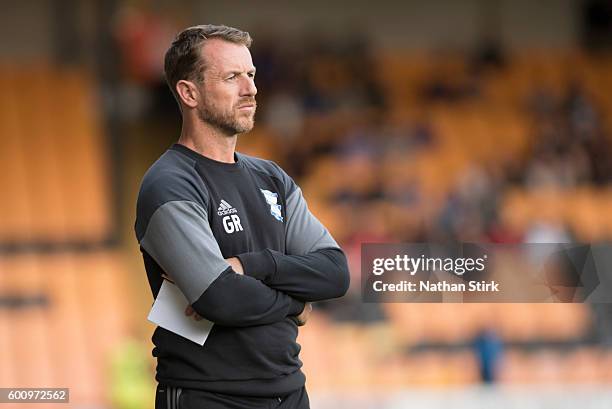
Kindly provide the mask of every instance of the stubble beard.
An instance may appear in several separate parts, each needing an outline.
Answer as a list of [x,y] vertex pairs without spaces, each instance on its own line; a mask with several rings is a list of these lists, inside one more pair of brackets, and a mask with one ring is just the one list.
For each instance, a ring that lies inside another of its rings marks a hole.
[[241,115],[240,113],[236,113],[235,108],[229,111],[224,111],[215,106],[204,101],[197,109],[199,119],[203,122],[207,123],[220,130],[225,136],[231,136],[248,132],[254,127],[254,121],[255,109],[249,115]]

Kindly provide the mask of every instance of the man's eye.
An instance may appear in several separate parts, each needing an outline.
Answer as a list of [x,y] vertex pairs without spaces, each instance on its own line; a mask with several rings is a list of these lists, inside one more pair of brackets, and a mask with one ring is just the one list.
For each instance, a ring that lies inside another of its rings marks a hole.
[[248,76],[251,78],[255,78],[255,73],[248,73]]

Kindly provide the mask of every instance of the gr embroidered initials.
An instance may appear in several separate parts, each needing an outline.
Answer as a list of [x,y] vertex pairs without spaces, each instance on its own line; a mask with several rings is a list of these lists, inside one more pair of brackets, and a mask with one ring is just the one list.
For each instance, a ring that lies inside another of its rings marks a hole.
[[237,231],[243,231],[243,227],[241,226],[241,222],[239,217],[235,214],[230,215],[232,216],[225,216],[222,220],[225,231],[230,234]]
[[224,216],[222,220],[223,225],[226,233],[230,234],[239,231],[243,231],[243,227],[241,225],[240,217],[236,214],[237,210],[226,201],[225,200],[221,200],[217,213],[220,216]]

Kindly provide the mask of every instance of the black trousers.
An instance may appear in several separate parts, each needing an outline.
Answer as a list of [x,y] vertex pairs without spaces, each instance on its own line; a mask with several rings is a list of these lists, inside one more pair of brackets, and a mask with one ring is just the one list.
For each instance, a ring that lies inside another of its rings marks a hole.
[[169,387],[162,385],[158,385],[156,390],[155,409],[310,409],[308,396],[305,387],[284,396],[270,398],[254,397],[247,397],[223,394],[192,389]]

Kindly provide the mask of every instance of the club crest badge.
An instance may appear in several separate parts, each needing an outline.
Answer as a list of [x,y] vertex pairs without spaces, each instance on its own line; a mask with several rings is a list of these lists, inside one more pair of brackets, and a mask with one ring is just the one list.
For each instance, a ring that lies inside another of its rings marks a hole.
[[278,194],[264,189],[260,189],[264,196],[266,201],[270,206],[270,211],[272,216],[279,221],[283,222],[283,219],[281,210],[281,206],[278,202]]

